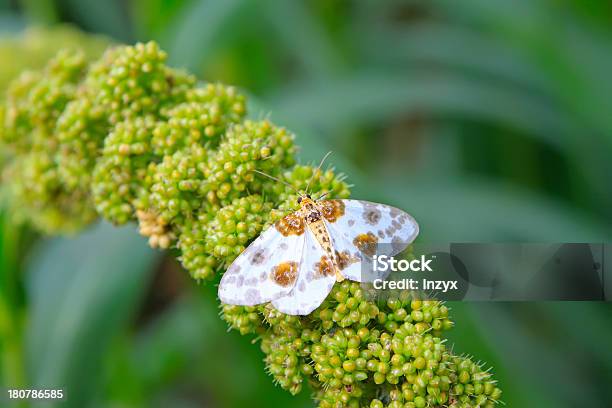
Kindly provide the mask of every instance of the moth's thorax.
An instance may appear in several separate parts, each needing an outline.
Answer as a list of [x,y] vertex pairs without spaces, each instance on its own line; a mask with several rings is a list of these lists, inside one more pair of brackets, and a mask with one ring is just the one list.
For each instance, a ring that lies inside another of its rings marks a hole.
[[303,198],[300,204],[300,210],[307,224],[315,223],[322,219],[322,213],[319,204],[313,200],[308,198]]

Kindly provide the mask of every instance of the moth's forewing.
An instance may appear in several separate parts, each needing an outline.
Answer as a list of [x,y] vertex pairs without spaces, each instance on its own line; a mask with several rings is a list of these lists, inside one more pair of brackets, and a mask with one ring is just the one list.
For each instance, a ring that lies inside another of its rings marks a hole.
[[[339,200],[343,205],[343,213],[333,220],[327,220],[329,232],[335,249],[339,253],[340,260],[344,259],[344,265],[340,269],[342,274],[348,279],[361,282],[370,282],[381,277],[369,268],[363,268],[361,262],[364,257],[371,256],[380,251],[384,251],[385,255],[393,256],[402,251],[418,236],[419,227],[415,220],[407,213],[391,206],[358,200]],[[383,243],[388,245],[378,245]]]
[[306,238],[297,282],[291,293],[278,298],[272,302],[273,306],[278,310],[284,313],[294,315],[305,315],[309,314],[319,306],[325,299],[333,287],[336,280],[335,271],[333,260],[329,258],[310,230],[305,231]]
[[228,304],[251,306],[271,301],[289,293],[296,284],[305,240],[305,226],[297,224],[288,227],[286,223],[277,223],[266,230],[247,248],[233,262],[222,277],[219,287],[218,294],[221,301]]

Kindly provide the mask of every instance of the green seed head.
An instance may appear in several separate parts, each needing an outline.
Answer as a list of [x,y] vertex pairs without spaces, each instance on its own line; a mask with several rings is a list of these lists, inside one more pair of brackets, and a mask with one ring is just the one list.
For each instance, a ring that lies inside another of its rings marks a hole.
[[[61,52],[41,70],[25,73],[12,82],[0,107],[0,143],[12,158],[2,161],[4,182],[14,213],[43,231],[53,233],[78,231],[99,216],[118,225],[137,220],[140,231],[153,247],[175,249],[184,268],[198,281],[217,278],[262,231],[288,212],[296,209],[296,189],[302,191],[308,186],[314,197],[326,192],[328,198],[347,198],[350,192],[341,174],[296,163],[294,134],[268,120],[247,120],[246,98],[234,88],[218,84],[197,84],[192,76],[167,66],[165,53],[154,43],[112,47],[93,63],[83,52]],[[309,316],[288,316],[275,310],[270,304],[249,307],[221,305],[221,315],[231,328],[260,340],[267,371],[278,385],[296,395],[308,382],[320,407],[489,407],[500,400],[501,392],[490,374],[469,358],[456,356],[446,347],[441,335],[453,325],[446,306],[436,300],[412,299],[404,292],[383,302],[366,298],[361,284],[347,280],[335,284],[327,299]],[[283,180],[283,184],[260,173]]]

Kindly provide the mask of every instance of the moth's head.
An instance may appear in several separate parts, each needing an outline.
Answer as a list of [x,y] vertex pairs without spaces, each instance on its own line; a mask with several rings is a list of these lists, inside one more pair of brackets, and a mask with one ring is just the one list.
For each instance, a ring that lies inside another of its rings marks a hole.
[[297,200],[298,204],[302,207],[308,207],[308,206],[313,204],[313,202],[312,197],[308,194],[303,194],[305,195],[300,195]]

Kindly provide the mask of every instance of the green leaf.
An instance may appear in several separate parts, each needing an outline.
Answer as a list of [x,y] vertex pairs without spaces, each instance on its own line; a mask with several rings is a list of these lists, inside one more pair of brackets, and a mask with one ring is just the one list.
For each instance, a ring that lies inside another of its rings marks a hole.
[[7,387],[21,387],[25,386],[22,339],[23,331],[23,305],[24,301],[21,284],[21,270],[19,262],[20,246],[22,242],[23,229],[8,221],[5,212],[0,212],[0,365],[0,383]]
[[[598,382],[603,380],[594,381],[590,376],[597,376],[597,366],[602,363],[594,359],[589,359],[584,348],[579,347],[567,337],[565,332],[554,327],[546,310],[535,303],[514,304],[510,303],[487,303],[486,305],[472,304],[467,306],[473,316],[477,333],[494,348],[500,361],[506,368],[510,374],[521,378],[522,382],[527,383],[539,390],[540,395],[558,398],[557,402],[544,404],[531,402],[528,406],[549,407],[569,407],[582,406],[601,407],[608,406],[609,396],[607,391],[598,388]],[[591,325],[586,315],[575,321],[572,330],[582,331],[582,326]],[[575,307],[568,304],[567,309]]]
[[328,130],[348,125],[356,126],[388,121],[400,115],[423,112],[430,112],[436,115],[485,120],[502,123],[525,131],[529,134],[536,136],[545,143],[556,147],[568,145],[564,141],[577,131],[573,122],[562,115],[547,100],[540,100],[525,92],[503,84],[451,74],[442,76],[433,76],[415,72],[411,75],[375,72],[368,72],[345,77],[337,80],[310,82],[297,85],[270,101],[270,106],[278,108],[274,111],[295,123],[324,128]]
[[123,329],[134,311],[150,277],[153,265],[158,257],[133,228],[116,228],[106,224],[101,224],[73,239],[55,239],[47,241],[34,253],[27,271],[27,290],[30,301],[30,319],[26,332],[27,365],[32,386],[38,388],[63,388],[67,399],[67,406],[82,407],[96,392],[100,366],[105,352],[114,336]]
[[192,4],[195,0],[133,0],[131,3],[131,13],[133,17],[134,24],[138,39],[144,41],[152,39],[157,39],[161,33],[165,30],[167,25],[186,7]]
[[20,2],[23,8],[25,15],[34,22],[38,24],[43,24],[50,25],[58,22],[58,13],[57,6],[53,0],[21,0]]
[[158,402],[147,405],[166,406],[179,402],[185,389],[190,389],[194,399],[198,396],[215,401],[216,405],[229,408],[251,406],[281,406],[304,407],[313,406],[307,390],[295,397],[273,383],[272,379],[265,374],[263,354],[252,340],[252,336],[242,336],[235,331],[228,331],[226,323],[218,317],[219,304],[216,295],[216,286],[208,285],[195,291],[190,290],[179,299],[134,337],[132,350],[128,363],[144,385],[146,397]]
[[297,2],[281,0],[269,0],[264,3],[265,7],[264,17],[273,24],[278,33],[279,40],[284,44],[287,51],[300,61],[301,65],[305,68],[308,77],[328,77],[339,70],[342,64],[339,55],[339,50],[336,50],[320,21],[316,19],[309,8],[302,2]]
[[118,0],[103,1],[93,0],[63,0],[65,9],[70,11],[70,15],[83,27],[89,31],[97,33],[106,34],[118,40],[131,43],[134,36],[132,25],[128,14],[124,8],[123,2]]
[[161,41],[168,52],[171,65],[178,66],[197,73],[200,63],[214,50],[215,42],[220,39],[221,32],[235,26],[232,21],[239,11],[250,2],[243,0],[227,0],[221,1],[201,0],[186,8],[170,25],[171,29],[166,39]]
[[25,24],[22,17],[16,14],[8,12],[0,12],[0,34],[11,33],[15,33],[24,28]]
[[[546,75],[553,95],[565,104],[575,118],[585,121],[585,125],[604,135],[609,135],[612,130],[612,120],[609,113],[611,106],[609,97],[612,87],[607,79],[612,65],[612,58],[609,52],[609,46],[612,36],[609,30],[603,30],[593,26],[592,22],[569,10],[564,6],[557,7],[547,2],[524,2],[510,6],[507,2],[499,1],[468,0],[459,4],[451,1],[436,1],[437,8],[448,20],[474,26],[479,30],[481,36],[494,38],[514,49],[520,49],[523,54]],[[612,147],[612,141],[608,138],[608,145]]]
[[[413,66],[420,64],[426,71],[431,63],[453,69],[463,69],[480,76],[490,76],[498,80],[510,80],[522,87],[530,87],[534,90],[549,90],[551,86],[549,79],[527,51],[505,41],[497,36],[485,36],[480,32],[471,27],[464,27],[453,22],[447,23],[433,23],[429,22],[406,26],[388,26],[370,29],[361,34],[362,39],[359,44],[367,60],[383,64],[409,64]],[[395,47],[384,47],[390,43],[397,43]]]
[[[489,307],[489,303],[465,302],[448,302],[447,306],[451,309],[450,313],[456,324],[448,334],[449,343],[455,352],[474,356],[475,359],[485,361],[485,368],[493,367],[491,371],[498,382],[498,386],[503,390],[502,401],[509,407],[525,407],[529,406],[546,407],[557,407],[561,406],[559,399],[554,393],[542,393],[537,383],[525,381],[523,376],[518,374],[506,360],[504,353],[500,353],[496,344],[490,341],[489,336],[481,331],[479,327],[480,321],[473,315],[481,308]],[[515,339],[520,342],[523,339]]]

